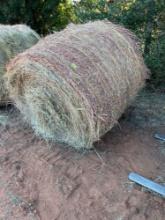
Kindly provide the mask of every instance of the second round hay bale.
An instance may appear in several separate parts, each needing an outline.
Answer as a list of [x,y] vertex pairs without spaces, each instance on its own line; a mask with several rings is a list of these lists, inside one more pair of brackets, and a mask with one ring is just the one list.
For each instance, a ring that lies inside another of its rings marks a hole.
[[36,133],[47,139],[67,144],[77,148],[91,148],[93,144],[97,140],[110,129],[112,128],[133,98],[135,97],[138,91],[144,84],[148,72],[141,55],[134,35],[122,27],[106,21],[99,21],[80,25],[71,25],[63,31],[48,36],[40,41],[37,45],[18,56],[9,64],[7,73],[9,90],[12,98],[29,123],[31,124]]
[[38,42],[39,38],[39,35],[34,31],[27,26],[25,25],[0,25],[0,105],[9,102],[8,92],[6,88],[5,89],[4,79],[3,77],[6,71],[6,65],[9,61],[12,58],[18,54],[29,48]]

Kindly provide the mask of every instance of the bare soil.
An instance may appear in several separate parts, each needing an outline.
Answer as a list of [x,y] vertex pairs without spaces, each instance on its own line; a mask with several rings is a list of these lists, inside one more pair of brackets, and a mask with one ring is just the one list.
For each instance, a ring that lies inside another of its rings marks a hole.
[[94,150],[78,152],[70,148],[54,144],[48,143],[35,136],[33,132],[23,121],[19,113],[12,109],[3,109],[0,113],[0,220],[148,220],[163,220],[165,215],[165,204],[163,198],[128,180],[128,174],[133,171],[163,184],[165,180],[164,172],[165,168],[164,160],[165,154],[165,143],[156,140],[153,136],[155,132],[165,133],[165,121],[163,120],[165,109],[165,94],[142,94],[132,105],[130,109],[121,120],[119,125],[106,134],[96,146]]

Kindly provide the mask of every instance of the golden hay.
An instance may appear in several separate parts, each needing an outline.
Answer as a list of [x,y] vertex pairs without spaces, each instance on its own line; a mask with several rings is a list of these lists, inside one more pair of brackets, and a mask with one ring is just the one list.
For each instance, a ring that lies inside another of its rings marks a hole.
[[39,35],[34,31],[25,25],[12,25],[14,26],[6,25],[0,25],[0,105],[9,102],[8,92],[7,91],[4,84],[4,80],[3,77],[6,71],[6,65],[9,61],[12,58],[19,53],[29,48],[33,45],[36,44],[39,39]]
[[67,144],[76,148],[91,148],[94,141],[99,140],[99,137],[112,128],[130,102],[136,95],[138,91],[144,84],[148,72],[145,66],[137,44],[134,35],[124,28],[107,21],[99,21],[80,25],[70,25],[65,30],[46,37],[33,47],[15,58],[8,66],[7,78],[8,86],[11,97],[25,117],[28,122],[30,122],[36,133],[47,139]]

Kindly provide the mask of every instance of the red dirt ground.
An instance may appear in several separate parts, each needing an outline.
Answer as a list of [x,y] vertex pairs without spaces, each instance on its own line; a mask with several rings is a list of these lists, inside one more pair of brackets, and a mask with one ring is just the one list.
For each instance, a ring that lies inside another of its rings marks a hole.
[[150,192],[128,180],[128,174],[132,171],[137,172],[160,183],[164,183],[164,172],[165,168],[164,159],[164,144],[153,138],[153,134],[157,131],[165,133],[165,126],[150,127],[140,128],[125,120],[122,121],[120,127],[116,127],[103,138],[97,145],[95,150],[86,152],[77,152],[72,149],[62,147],[57,144],[51,147],[49,144],[37,138],[29,128],[23,124],[19,117],[13,117],[7,126],[0,126],[0,220],[163,220],[165,215],[165,204],[163,198],[156,194]]

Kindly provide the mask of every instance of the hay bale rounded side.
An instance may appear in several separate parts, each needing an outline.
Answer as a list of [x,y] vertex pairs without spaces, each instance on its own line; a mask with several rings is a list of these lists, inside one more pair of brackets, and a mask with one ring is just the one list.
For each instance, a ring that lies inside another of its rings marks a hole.
[[135,36],[126,29],[122,27],[106,21],[99,21],[80,25],[71,25],[67,28],[59,33],[55,33],[43,39],[32,48],[21,54],[8,65],[8,70],[7,74],[8,80],[8,87],[12,98],[29,123],[30,122],[36,133],[47,139],[67,144],[77,148],[91,148],[94,141],[96,141],[115,124],[125,109],[136,95],[138,91],[144,84],[148,72],[141,55],[138,44],[135,39]]
[[39,35],[34,31],[32,29],[25,25],[20,24],[18,25],[0,25],[0,105],[2,105],[9,102],[9,98],[7,89],[5,87],[4,79],[3,77],[6,71],[6,65],[9,61],[11,59],[17,55],[17,54],[22,52],[37,43],[39,39]]

